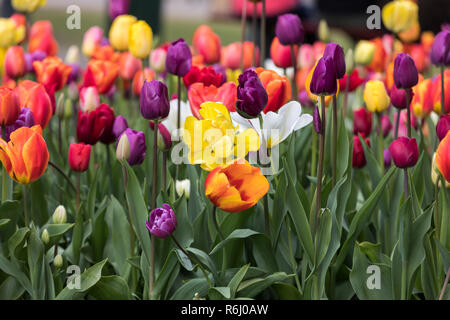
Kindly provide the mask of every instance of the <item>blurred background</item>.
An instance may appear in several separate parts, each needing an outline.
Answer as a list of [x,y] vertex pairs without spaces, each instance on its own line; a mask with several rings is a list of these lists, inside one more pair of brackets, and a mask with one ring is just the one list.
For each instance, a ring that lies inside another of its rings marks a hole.
[[[171,41],[183,36],[189,43],[194,31],[201,24],[209,24],[212,28],[221,38],[223,45],[240,40],[240,18],[244,0],[131,0],[130,14],[147,21],[152,27],[156,42]],[[296,13],[301,17],[306,31],[306,42],[314,42],[318,23],[321,19],[325,19],[330,27],[333,41],[341,43],[345,47],[354,41],[363,38],[372,38],[382,34],[385,30],[369,30],[366,26],[366,21],[369,16],[366,12],[368,6],[376,4],[381,7],[388,1],[356,0],[266,0],[267,10],[267,41],[271,41],[274,35],[274,28],[277,16],[283,13],[291,12]],[[44,19],[50,20],[53,24],[55,36],[61,48],[60,55],[64,54],[69,45],[76,43],[81,44],[84,32],[92,26],[97,25],[107,30],[111,22],[108,12],[109,0],[47,0],[47,4],[29,17],[33,21]],[[439,31],[442,24],[450,21],[450,0],[418,0],[419,8],[420,23],[423,30]],[[81,30],[68,30],[66,26],[66,20],[69,15],[66,11],[67,7],[74,4],[81,8]],[[2,0],[1,11],[2,16],[10,16],[13,12],[9,0]],[[250,22],[253,13],[252,4],[248,4],[247,16]],[[248,23],[247,38],[250,39],[251,23]],[[258,15],[261,10],[259,3],[257,9]],[[266,48],[270,47],[269,43]]]

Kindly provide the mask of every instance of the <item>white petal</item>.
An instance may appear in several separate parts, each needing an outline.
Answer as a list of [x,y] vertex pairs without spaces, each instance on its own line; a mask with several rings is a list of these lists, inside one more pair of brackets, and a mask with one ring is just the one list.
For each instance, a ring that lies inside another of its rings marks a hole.
[[301,115],[299,119],[297,121],[294,128],[294,131],[296,131],[308,125],[313,121],[313,117],[312,116],[308,114],[303,114],[305,115]]
[[291,134],[294,129],[296,123],[301,113],[301,105],[295,101],[291,101],[279,109],[278,114],[273,112],[269,112],[263,116],[263,127],[266,140],[270,137],[272,146],[277,144],[281,142],[287,138]]

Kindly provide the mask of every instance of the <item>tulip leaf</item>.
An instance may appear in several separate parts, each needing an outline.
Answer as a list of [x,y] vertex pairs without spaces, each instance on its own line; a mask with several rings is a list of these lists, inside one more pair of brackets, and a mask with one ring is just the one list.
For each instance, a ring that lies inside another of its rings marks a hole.
[[178,259],[174,248],[169,254],[161,270],[157,276],[157,278],[155,274],[155,282],[153,290],[153,298],[155,299],[160,297],[164,299],[165,297],[165,293],[169,292],[171,286],[177,277],[180,270],[180,267],[178,263]]
[[270,287],[274,283],[286,280],[289,276],[283,272],[278,272],[268,276],[265,278],[257,278],[248,280],[241,282],[237,292],[238,297],[254,298],[256,296],[266,289]]
[[216,245],[210,253],[210,255],[212,255],[216,253],[229,242],[234,239],[243,239],[248,238],[252,236],[261,234],[257,232],[249,229],[238,229],[234,231],[233,231],[228,237]]
[[102,276],[98,282],[93,286],[89,290],[89,295],[97,299],[106,300],[131,300],[131,293],[129,288],[126,282],[122,277],[115,275],[112,276]]
[[351,152],[347,130],[346,130],[344,117],[340,116],[338,118],[338,128],[337,149],[336,147],[337,153],[337,166],[336,170],[337,174],[337,180],[341,179],[341,178],[345,173],[350,161],[351,166],[351,160],[349,160],[349,155]]
[[21,284],[16,278],[12,276],[8,276],[0,285],[0,300],[17,300],[24,294],[25,290],[25,289]]
[[49,239],[50,239],[48,244],[46,244],[46,248],[49,248],[54,245],[58,243],[62,236],[68,232],[75,224],[49,224],[45,226],[42,228],[47,230],[49,235]]
[[240,284],[244,278],[250,266],[250,264],[246,264],[248,265],[244,265],[241,269],[239,269],[230,281],[228,285],[229,288],[231,293],[229,297],[234,298],[238,288]]
[[273,288],[276,292],[278,294],[278,298],[281,300],[302,300],[302,296],[297,288],[293,286],[290,284],[282,282],[280,282],[273,284]]
[[231,297],[231,291],[229,287],[212,287],[209,291],[208,296],[210,300],[217,300],[230,299]]
[[208,294],[209,286],[207,280],[203,278],[197,278],[188,281],[177,289],[171,297],[170,300],[192,300],[196,292],[200,297],[204,297]]
[[43,283],[44,279],[44,254],[45,250],[44,245],[41,240],[35,228],[33,228],[30,233],[27,243],[28,266],[30,274],[30,278],[32,287],[32,293],[31,295],[33,299],[38,299],[40,300],[45,298],[45,291],[46,285]]
[[0,227],[1,227],[7,224],[12,220],[10,219],[0,219]]
[[30,281],[26,274],[19,269],[19,267],[7,259],[0,253],[0,270],[9,275],[15,278],[26,291],[31,295],[32,293],[32,286]]

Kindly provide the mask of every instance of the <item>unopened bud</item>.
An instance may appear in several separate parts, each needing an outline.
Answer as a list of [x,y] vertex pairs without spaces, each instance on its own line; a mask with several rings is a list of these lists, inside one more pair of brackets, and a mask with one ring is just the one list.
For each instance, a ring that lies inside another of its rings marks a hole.
[[64,106],[64,118],[66,119],[70,119],[72,117],[73,113],[73,105],[72,100],[68,98],[69,99],[66,99]]
[[79,62],[80,54],[78,46],[74,45],[71,45],[73,46],[70,46],[66,54],[65,59],[65,63],[68,64],[78,63]]
[[345,56],[346,72],[348,76],[353,72],[355,62],[354,61],[353,49],[349,49],[346,54]]
[[44,244],[48,244],[50,240],[50,237],[47,229],[44,229],[41,236],[41,239]]
[[319,39],[323,42],[328,42],[330,33],[328,24],[327,24],[326,20],[322,19],[321,19],[319,23],[318,30],[318,35]]
[[59,205],[55,210],[52,217],[54,225],[55,224],[62,224],[66,223],[67,219],[67,215],[65,207],[61,205]]
[[57,254],[54,258],[53,263],[56,268],[58,268],[62,267],[63,263],[63,258],[61,254]]
[[58,118],[62,119],[64,117],[65,101],[65,97],[64,93],[60,93],[60,94],[58,97],[57,104],[56,102],[55,114],[56,114]]
[[129,159],[130,155],[130,146],[128,138],[126,134],[124,132],[120,137],[119,141],[117,145],[116,152],[116,156],[119,161],[126,161]]
[[190,180],[188,179],[186,179],[181,181],[177,180],[176,182],[176,186],[175,186],[177,194],[181,197],[184,194],[187,199],[189,198],[190,192]]
[[79,97],[79,92],[78,87],[76,83],[77,82],[70,82],[68,86],[68,90],[67,90],[69,98],[74,101],[78,99]]

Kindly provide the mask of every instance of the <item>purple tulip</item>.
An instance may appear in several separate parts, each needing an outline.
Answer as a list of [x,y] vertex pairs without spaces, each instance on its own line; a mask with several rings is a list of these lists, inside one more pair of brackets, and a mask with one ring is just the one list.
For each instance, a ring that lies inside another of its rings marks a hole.
[[399,53],[396,58],[394,64],[394,80],[395,86],[399,89],[410,89],[418,83],[418,71],[413,59],[407,54],[403,53]]
[[393,160],[395,165],[400,168],[404,168],[413,167],[417,163],[419,155],[417,143],[415,138],[400,137],[393,141],[389,147],[389,151]]
[[116,117],[114,121],[113,126],[112,132],[116,140],[120,137],[123,132],[128,128],[128,124],[126,118],[121,115],[120,115]]
[[27,73],[34,73],[34,69],[33,64],[34,61],[41,61],[45,59],[47,55],[46,54],[45,52],[38,50],[32,53],[25,53],[25,60]]
[[183,38],[181,38],[173,42],[172,42],[167,51],[166,60],[166,70],[170,73],[182,77],[186,75],[190,71],[192,64],[192,55],[190,49],[188,45]]
[[132,166],[142,164],[144,160],[146,155],[146,150],[145,135],[143,132],[139,132],[128,128],[121,134],[126,134],[129,142],[130,150],[130,155],[128,159],[128,163]]
[[439,120],[436,127],[436,133],[440,141],[445,137],[447,133],[450,129],[450,115],[442,115]]
[[275,33],[281,44],[286,45],[292,45],[299,44],[303,43],[304,37],[304,29],[301,21],[298,15],[292,14],[284,14],[278,17],[275,29]]
[[317,65],[314,70],[311,81],[310,86],[310,90],[313,94],[318,95],[333,95],[337,92],[337,87],[336,74],[334,66],[333,58],[329,56],[324,56],[318,61]]
[[336,78],[341,80],[344,76],[346,72],[345,55],[342,47],[339,45],[335,43],[329,43],[326,47],[323,56],[328,56],[332,57],[333,60],[336,73]]
[[[391,102],[394,107],[398,109],[405,109],[406,107],[406,94],[405,90],[401,89],[399,89],[394,85],[393,85],[390,92],[390,96]],[[411,103],[414,94],[412,90],[410,88],[409,91],[409,99]]]
[[301,90],[298,95],[298,100],[302,106],[310,107],[314,107],[314,104],[309,97],[306,90],[304,89],[305,90]]
[[177,226],[177,219],[171,207],[167,204],[163,204],[161,208],[156,208],[151,211],[149,218],[146,222],[146,226],[150,233],[155,236],[161,238],[166,238],[173,233]]
[[167,87],[162,81],[154,80],[149,82],[145,80],[141,90],[140,101],[140,109],[142,114],[145,119],[152,120],[160,119],[165,118],[168,116],[170,110],[170,106]]
[[268,96],[266,91],[259,78],[255,71],[248,69],[239,76],[238,80],[239,84],[237,90],[237,99],[235,108],[238,113],[243,117],[248,119],[257,118],[264,109],[267,104],[268,100]]
[[313,122],[314,128],[316,132],[316,133],[321,134],[322,132],[322,124],[320,115],[319,110],[319,109],[316,105],[313,112]]
[[25,107],[24,107],[22,108],[21,108],[19,116],[16,121],[12,124],[5,127],[5,137],[6,141],[10,141],[10,134],[14,131],[22,127],[31,127],[35,124],[34,119],[33,113],[32,112],[29,108]]
[[74,63],[70,64],[67,64],[72,67],[71,73],[70,73],[68,78],[67,83],[76,82],[78,81],[81,71],[80,66],[78,63]]
[[130,4],[130,0],[109,0],[109,15],[112,20],[114,20],[117,16],[121,15],[126,14],[129,12]]
[[430,55],[431,61],[434,65],[439,65],[450,66],[450,29],[445,29],[438,33],[435,38],[432,46]]
[[385,149],[383,154],[384,160],[384,164],[385,168],[389,168],[391,165],[392,159],[391,155],[389,151],[389,149]]

